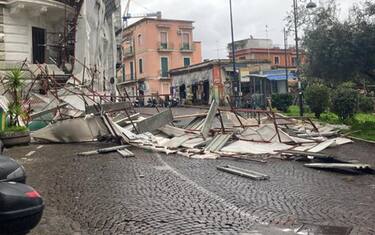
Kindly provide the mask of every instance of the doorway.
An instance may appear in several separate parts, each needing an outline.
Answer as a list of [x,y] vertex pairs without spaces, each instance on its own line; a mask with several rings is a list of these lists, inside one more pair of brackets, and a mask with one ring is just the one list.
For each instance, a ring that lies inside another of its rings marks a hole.
[[32,45],[33,59],[33,63],[45,63],[45,52],[46,34],[46,30],[41,28],[33,27],[32,28]]

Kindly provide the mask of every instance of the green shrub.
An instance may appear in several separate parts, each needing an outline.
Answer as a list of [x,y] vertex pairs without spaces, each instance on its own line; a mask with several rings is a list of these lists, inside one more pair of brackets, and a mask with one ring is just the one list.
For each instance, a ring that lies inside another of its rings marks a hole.
[[0,131],[0,134],[4,134],[18,132],[25,132],[30,130],[27,127],[23,126],[9,126],[11,127],[6,127],[4,130]]
[[332,106],[331,110],[335,113],[343,120],[350,118],[355,114],[357,103],[357,92],[353,89],[347,86],[339,86],[333,94],[332,99]]
[[358,108],[360,112],[369,113],[373,112],[374,110],[374,103],[372,98],[371,97],[363,96],[365,95],[360,95],[358,98]]
[[352,118],[348,121],[348,124],[352,126],[352,129],[360,130],[358,129],[365,130],[375,130],[375,115],[369,114],[359,113],[361,114],[357,114]]
[[324,112],[326,113],[322,113],[319,119],[321,121],[326,122],[332,124],[341,124],[342,122],[339,117],[335,114],[330,112]]
[[275,107],[280,111],[287,112],[289,106],[292,105],[293,101],[293,96],[289,94],[273,94],[272,97],[272,103],[273,107]]
[[305,98],[306,102],[309,106],[312,112],[314,112],[315,116],[315,117],[319,118],[321,114],[322,113],[328,108],[329,102],[329,97],[330,91],[328,87],[322,84],[316,83],[315,83],[308,86],[305,92]]

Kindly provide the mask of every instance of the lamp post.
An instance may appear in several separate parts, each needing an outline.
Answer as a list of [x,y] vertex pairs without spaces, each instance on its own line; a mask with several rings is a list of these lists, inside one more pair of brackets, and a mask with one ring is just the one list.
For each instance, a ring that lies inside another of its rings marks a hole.
[[[304,113],[303,104],[303,93],[300,75],[300,62],[299,49],[298,26],[298,5],[297,0],[293,0],[294,18],[295,34],[296,54],[296,70],[298,82],[298,90],[299,100],[300,116],[302,117]],[[317,7],[316,6],[316,4],[310,0],[310,2],[305,7],[309,9]]]
[[231,46],[232,56],[233,73],[232,88],[233,94],[235,98],[235,106],[238,107],[240,100],[239,93],[241,92],[240,89],[240,82],[237,75],[236,66],[235,50],[234,37],[233,21],[232,8],[232,2],[233,1],[229,0],[230,10],[230,18],[231,28],[231,32],[232,48]]

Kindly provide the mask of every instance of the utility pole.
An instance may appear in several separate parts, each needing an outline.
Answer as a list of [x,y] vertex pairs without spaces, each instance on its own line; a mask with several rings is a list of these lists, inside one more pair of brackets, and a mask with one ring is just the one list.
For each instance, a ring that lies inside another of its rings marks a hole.
[[301,80],[300,75],[300,64],[299,47],[298,28],[298,7],[297,0],[293,0],[294,14],[294,18],[295,34],[296,54],[296,70],[298,82],[298,89],[299,101],[300,115],[302,118],[304,113],[303,104],[303,97]]
[[233,94],[235,97],[235,106],[238,107],[240,103],[240,99],[239,94],[241,92],[239,89],[240,81],[239,81],[236,69],[235,47],[234,40],[233,18],[232,11],[232,2],[233,1],[229,0],[230,8],[230,16],[231,30],[232,48],[232,57],[233,71],[232,86]]
[[288,93],[288,60],[287,49],[288,51],[287,36],[286,30],[284,27],[284,49],[285,63],[285,67],[286,83],[286,93]]

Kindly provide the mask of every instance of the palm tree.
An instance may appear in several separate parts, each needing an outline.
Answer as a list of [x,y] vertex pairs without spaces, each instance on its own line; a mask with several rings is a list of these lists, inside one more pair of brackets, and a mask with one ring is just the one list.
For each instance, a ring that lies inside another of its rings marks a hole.
[[23,73],[20,69],[16,68],[7,73],[3,82],[6,92],[9,92],[13,100],[9,103],[8,107],[8,111],[10,122],[10,126],[18,126],[20,125],[19,121],[19,117],[22,117],[25,113],[23,110],[22,106],[21,97],[22,87],[23,89],[25,83],[25,79]]

